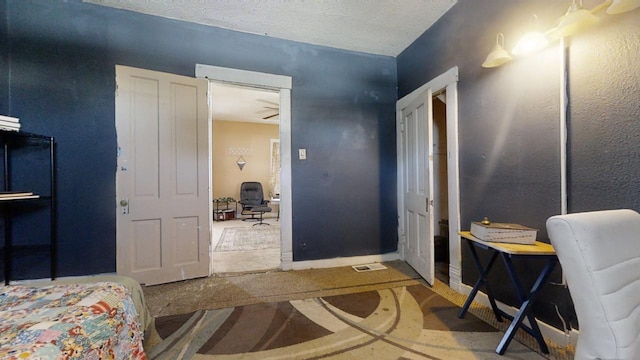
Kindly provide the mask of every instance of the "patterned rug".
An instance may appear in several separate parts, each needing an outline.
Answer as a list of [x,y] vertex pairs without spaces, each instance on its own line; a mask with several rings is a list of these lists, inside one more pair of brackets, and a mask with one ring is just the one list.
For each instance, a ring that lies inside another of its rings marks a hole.
[[238,227],[233,227],[225,228],[217,245],[214,251],[240,251],[257,250],[279,248],[280,244],[280,227],[276,225],[259,225],[261,226]]
[[397,359],[545,359],[535,352],[513,340],[504,356],[497,355],[494,350],[504,334],[469,313],[462,320],[457,317],[458,307],[422,284],[380,290],[311,299],[259,304],[214,310],[203,310],[188,314],[155,318],[155,325],[145,347],[149,359]]

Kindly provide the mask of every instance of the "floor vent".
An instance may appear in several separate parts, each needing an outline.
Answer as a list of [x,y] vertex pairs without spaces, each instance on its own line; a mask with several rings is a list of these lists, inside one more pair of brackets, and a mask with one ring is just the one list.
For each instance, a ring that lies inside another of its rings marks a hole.
[[379,263],[372,263],[370,264],[356,265],[351,267],[356,271],[359,272],[371,271],[382,270],[388,269],[385,266]]

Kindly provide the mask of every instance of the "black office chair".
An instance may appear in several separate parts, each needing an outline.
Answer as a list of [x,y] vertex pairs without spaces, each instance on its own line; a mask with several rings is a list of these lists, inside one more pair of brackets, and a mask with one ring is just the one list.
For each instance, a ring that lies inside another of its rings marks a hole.
[[[259,221],[256,225],[271,225],[263,222],[263,217],[264,213],[273,211],[268,205],[269,201],[264,199],[264,196],[262,186],[260,182],[242,182],[240,190],[240,198],[239,202],[242,206],[241,215],[251,215],[251,217],[241,219],[244,221],[252,220]],[[254,217],[259,214],[259,218]]]

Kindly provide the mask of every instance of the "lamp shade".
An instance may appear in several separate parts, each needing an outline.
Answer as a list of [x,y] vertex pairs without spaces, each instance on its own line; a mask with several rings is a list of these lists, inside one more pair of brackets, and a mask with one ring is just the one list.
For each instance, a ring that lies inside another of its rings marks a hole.
[[504,36],[502,33],[498,33],[496,37],[496,44],[493,49],[488,55],[482,65],[483,68],[491,68],[499,66],[511,60],[512,58],[509,54],[503,47],[504,40]]
[[633,10],[640,7],[640,0],[613,0],[612,4],[607,8],[606,12],[610,14],[617,14],[622,13]]
[[588,10],[582,8],[582,6],[577,4],[575,0],[574,1],[567,11],[565,15],[560,18],[557,28],[552,31],[551,36],[558,38],[571,36],[598,22],[599,18],[594,15]]
[[537,51],[542,49],[548,44],[548,40],[543,34],[539,32],[532,31],[524,34],[524,35],[518,42],[512,51],[513,55],[521,55],[530,54]]
[[529,21],[529,28],[531,29],[522,36],[512,51],[512,54],[517,55],[524,55],[533,53],[547,46],[548,40],[545,35],[537,30],[537,17],[535,14],[531,14]]

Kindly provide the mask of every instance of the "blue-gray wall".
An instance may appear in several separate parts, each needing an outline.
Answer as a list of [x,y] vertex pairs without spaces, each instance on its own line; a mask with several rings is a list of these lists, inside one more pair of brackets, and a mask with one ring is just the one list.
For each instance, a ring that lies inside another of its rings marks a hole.
[[[21,117],[24,130],[55,136],[58,142],[60,268],[62,276],[106,272],[115,270],[115,183],[114,66],[120,64],[192,76],[195,63],[201,63],[292,76],[292,149],[308,148],[309,160],[293,163],[294,260],[304,260],[389,252],[397,249],[396,221],[395,100],[452,67],[460,66],[459,88],[461,205],[463,225],[484,216],[536,226],[546,238],[545,219],[560,212],[559,142],[558,138],[560,54],[557,46],[493,70],[479,67],[495,42],[495,33],[505,32],[507,49],[513,46],[532,12],[538,15],[541,28],[548,29],[568,5],[554,0],[461,0],[397,59],[349,52],[190,24],[70,1],[35,1],[1,0],[0,11],[0,113]],[[640,72],[640,11],[615,16],[603,15],[600,25],[572,39],[570,51],[569,174],[569,208],[570,212],[623,207],[640,210],[640,125]],[[545,321],[561,327],[554,305],[573,323],[570,300],[564,288],[547,285],[537,309]],[[465,249],[463,265],[463,282],[471,284],[477,276]],[[505,278],[506,285],[497,289],[499,299],[512,304],[516,299]],[[520,270],[530,279],[540,266],[534,261],[519,263]],[[561,281],[558,270],[551,281]],[[597,2],[584,0],[587,8]]]
[[[540,238],[547,239],[545,224],[547,217],[561,213],[559,137],[561,52],[557,42],[535,55],[515,60],[499,68],[483,69],[481,64],[494,45],[496,33],[504,32],[505,46],[509,51],[527,28],[529,14],[536,13],[541,31],[549,29],[569,5],[569,1],[543,0],[459,0],[454,7],[397,58],[399,98],[454,66],[459,66],[459,119],[461,222],[463,230],[472,221],[488,217],[492,220],[521,223],[540,229]],[[601,23],[573,38],[568,52],[570,109],[568,115],[569,130],[568,175],[569,212],[619,208],[640,209],[640,65],[640,9],[626,14],[610,15],[600,11]],[[560,286],[546,286],[536,309],[546,323],[562,328],[561,322],[555,314],[556,304],[571,327],[577,326],[567,291]],[[497,263],[492,280],[506,284],[495,290],[499,299],[510,304],[516,304],[515,294],[501,264]],[[478,277],[465,245],[463,249],[463,283],[473,284]],[[517,266],[529,285],[542,266],[536,260],[518,262]],[[561,282],[559,268],[552,276],[551,282]],[[584,0],[585,7],[590,8],[601,2]]]
[[[395,136],[396,68],[395,58],[351,52],[276,39],[150,16],[74,1],[22,0],[0,0],[0,29],[6,29],[1,35],[0,113],[20,117],[23,130],[53,136],[57,140],[59,269],[61,276],[110,272],[115,271],[115,204],[116,136],[114,115],[115,65],[119,64],[194,77],[195,63],[292,76],[292,149],[307,148],[309,160],[292,163],[293,219],[293,248],[295,261],[394,252],[397,248]],[[33,264],[17,264],[15,270],[20,274]],[[47,276],[28,273],[22,276]]]
[[[9,97],[8,92],[9,88],[8,79],[9,72],[5,69],[8,69],[8,57],[9,53],[8,46],[5,45],[0,47],[0,114],[6,114],[9,112],[8,105],[8,99]],[[0,3],[0,44],[8,44],[7,25],[5,20],[7,16],[6,9],[6,4],[4,1]]]

